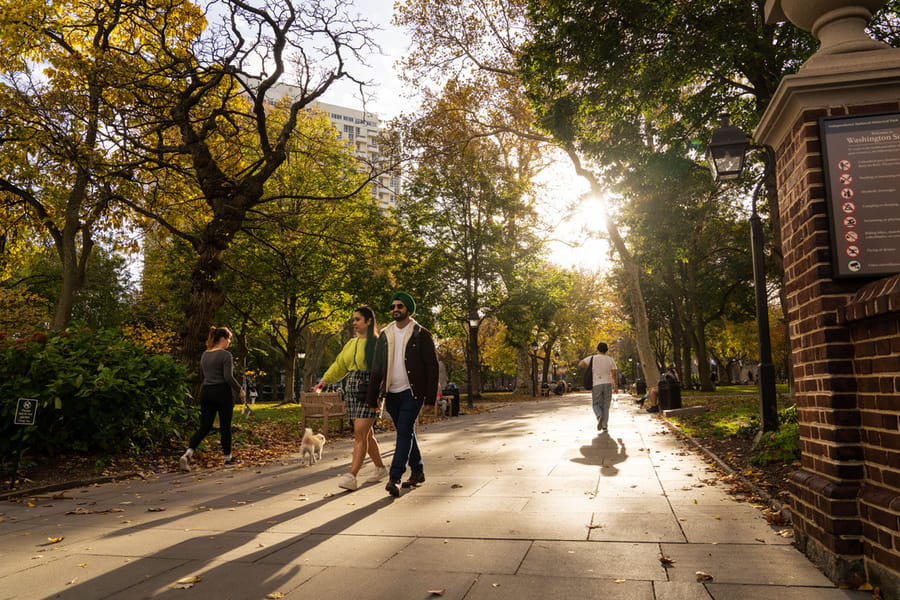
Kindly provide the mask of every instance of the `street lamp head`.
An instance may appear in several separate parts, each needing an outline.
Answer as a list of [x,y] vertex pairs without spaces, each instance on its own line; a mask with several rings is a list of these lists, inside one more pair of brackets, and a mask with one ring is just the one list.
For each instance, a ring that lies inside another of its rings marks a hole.
[[720,117],[720,127],[713,132],[707,151],[707,158],[712,175],[715,181],[721,181],[737,179],[742,173],[745,154],[749,146],[749,139],[745,132],[738,127],[729,124],[728,114],[723,113]]
[[471,329],[475,329],[479,326],[480,320],[478,310],[473,308],[469,311],[468,322]]
[[297,356],[298,356],[298,358],[302,360],[305,359],[306,355],[306,353],[304,352],[299,352]]

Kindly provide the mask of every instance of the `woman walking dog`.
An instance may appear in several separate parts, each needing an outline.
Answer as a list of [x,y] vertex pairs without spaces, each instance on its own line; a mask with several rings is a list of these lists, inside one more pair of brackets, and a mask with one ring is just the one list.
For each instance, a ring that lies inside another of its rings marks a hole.
[[355,336],[346,343],[334,362],[314,388],[315,393],[320,391],[323,386],[338,381],[343,377],[344,399],[348,416],[353,420],[354,440],[350,472],[344,475],[338,484],[340,488],[353,491],[359,487],[357,476],[368,453],[375,466],[375,473],[366,481],[377,482],[387,477],[387,470],[382,460],[379,447],[374,435],[373,425],[378,415],[377,409],[371,408],[366,404],[366,392],[369,380],[369,373],[378,333],[378,329],[374,313],[370,307],[364,305],[354,311],[351,323]]

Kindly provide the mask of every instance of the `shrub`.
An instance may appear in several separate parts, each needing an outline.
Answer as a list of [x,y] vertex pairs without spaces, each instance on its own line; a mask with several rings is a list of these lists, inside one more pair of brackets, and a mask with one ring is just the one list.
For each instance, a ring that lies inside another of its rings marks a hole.
[[765,433],[761,438],[757,446],[757,451],[749,460],[750,464],[757,466],[763,466],[775,462],[790,463],[800,458],[800,449],[799,428],[796,404],[779,411],[779,418],[780,426],[778,431]]
[[[37,332],[26,338],[0,341],[0,447],[4,458],[15,457],[24,450],[37,454],[54,454],[64,452],[132,452],[145,451],[169,443],[172,438],[181,437],[192,412],[184,405],[189,392],[183,367],[169,356],[149,353],[112,330],[72,329],[64,332]],[[17,398],[37,399],[36,423],[32,426],[14,425]]]

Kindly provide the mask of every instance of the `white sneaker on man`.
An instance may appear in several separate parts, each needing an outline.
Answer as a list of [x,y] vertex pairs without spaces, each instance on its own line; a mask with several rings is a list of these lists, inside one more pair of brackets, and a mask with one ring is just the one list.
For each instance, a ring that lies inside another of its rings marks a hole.
[[388,472],[386,466],[376,467],[373,473],[366,481],[368,483],[376,483],[381,481],[387,477]]
[[352,473],[348,473],[343,476],[338,484],[338,487],[351,491],[358,489],[358,485],[357,478]]
[[186,472],[191,472],[191,467],[189,458],[186,454],[179,457],[179,466],[181,471]]

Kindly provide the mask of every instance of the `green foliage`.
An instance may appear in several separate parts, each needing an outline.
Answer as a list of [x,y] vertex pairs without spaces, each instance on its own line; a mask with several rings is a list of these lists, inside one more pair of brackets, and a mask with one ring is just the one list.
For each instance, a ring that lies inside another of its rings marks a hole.
[[[79,452],[99,451],[104,452],[145,451],[163,445],[175,437],[181,437],[191,413],[184,404],[188,394],[184,369],[169,356],[148,353],[112,330],[93,331],[86,328],[53,333],[35,332],[29,338],[0,340],[0,446],[3,458],[7,459],[25,451],[36,454],[53,454],[75,450]],[[35,426],[14,425],[14,414],[18,398],[36,399],[38,406]]]
[[[682,397],[684,406],[704,406],[708,411],[699,414],[676,417],[672,418],[686,434],[699,438],[724,438],[732,436],[751,437],[760,430],[758,389],[754,386],[729,386],[720,388],[714,394],[685,392]],[[796,408],[792,406],[779,410],[779,417],[782,423],[796,422]],[[777,386],[779,404],[788,398],[786,385]]]
[[0,337],[13,335],[21,332],[35,330],[50,320],[50,316],[48,302],[43,298],[22,287],[7,288],[0,286]]
[[[96,329],[117,327],[122,321],[129,299],[129,274],[125,257],[96,245],[85,268],[84,280],[74,295],[71,317],[74,321]],[[58,257],[48,247],[42,252],[37,253],[15,271],[15,278],[24,282],[24,286],[31,292],[50,301],[53,305],[57,304],[62,294],[63,282],[63,266]]]
[[[756,448],[756,452],[749,458],[749,464],[756,466],[764,466],[775,462],[790,463],[800,458],[800,451],[799,429],[796,404],[777,411],[780,425],[778,430],[773,432],[767,432],[761,436]],[[737,434],[749,437],[757,434],[760,429],[760,421],[758,415],[754,415],[747,423],[738,429]]]
[[762,436],[757,447],[757,451],[749,460],[750,464],[757,466],[763,466],[775,462],[790,463],[800,458],[799,425],[795,422],[792,423],[783,423],[777,431],[767,433]]

